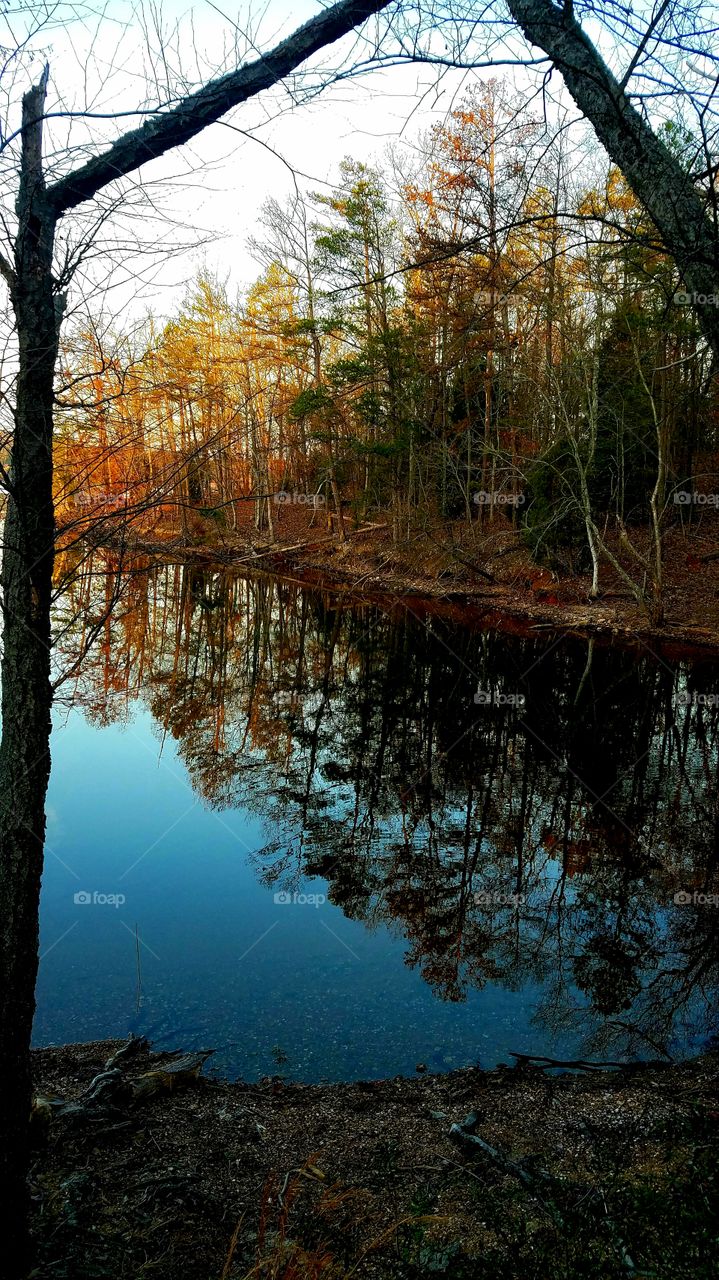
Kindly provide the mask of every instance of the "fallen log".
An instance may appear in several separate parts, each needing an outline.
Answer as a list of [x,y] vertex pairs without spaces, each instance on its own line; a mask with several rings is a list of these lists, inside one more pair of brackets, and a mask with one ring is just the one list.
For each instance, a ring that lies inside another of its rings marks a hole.
[[209,1050],[194,1054],[186,1054],[171,1062],[162,1064],[150,1071],[143,1074],[132,1083],[132,1101],[141,1101],[162,1091],[171,1092],[187,1084],[196,1082],[204,1063],[215,1050]]
[[[69,1101],[41,1094],[33,1099],[31,1121],[36,1130],[46,1127],[53,1118],[107,1121],[109,1115],[117,1117],[122,1109],[141,1103],[162,1092],[171,1092],[197,1082],[204,1064],[215,1050],[207,1050],[194,1053],[150,1054],[146,1038],[131,1036],[128,1041],[109,1058],[104,1067],[91,1081],[79,1098]],[[147,1054],[149,1069],[136,1076],[126,1075],[126,1069],[142,1054]]]
[[601,1072],[608,1069],[623,1069],[636,1065],[630,1062],[609,1061],[599,1062],[591,1062],[583,1059],[569,1060],[556,1059],[542,1055],[528,1054],[510,1050],[510,1055],[520,1062],[526,1062],[537,1066],[540,1070],[561,1069],[570,1069]]
[[146,1037],[142,1036],[136,1036],[131,1032],[128,1039],[108,1060],[105,1065],[105,1070],[109,1070],[114,1068],[119,1064],[124,1064],[131,1058],[142,1052],[149,1051],[149,1043]]
[[[488,1157],[501,1170],[517,1178],[534,1193],[539,1177],[530,1173],[520,1164],[511,1159],[473,1132],[478,1122],[478,1115],[471,1111],[462,1122],[452,1124],[448,1135],[460,1145],[474,1152],[478,1150]],[[549,1175],[543,1172],[540,1176],[549,1181]]]

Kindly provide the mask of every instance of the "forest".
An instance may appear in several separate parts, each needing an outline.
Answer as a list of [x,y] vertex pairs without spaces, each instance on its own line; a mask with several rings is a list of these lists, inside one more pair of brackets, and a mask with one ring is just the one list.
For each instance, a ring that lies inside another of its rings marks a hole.
[[640,1280],[710,1280],[717,1254],[719,775],[719,72],[714,0],[297,0],[227,12],[210,0],[185,11],[178,0],[7,0],[0,35],[0,1182],[6,1280]]
[[[507,83],[494,78],[469,90],[443,126],[435,126],[408,155],[396,149],[376,168],[345,158],[332,191],[268,199],[246,251],[259,266],[256,283],[234,298],[220,276],[201,270],[176,315],[149,316],[124,335],[106,315],[64,334],[56,448],[56,504],[72,533],[134,521],[200,543],[221,541],[250,526],[280,540],[278,505],[301,505],[340,540],[367,521],[385,521],[394,541],[411,540],[413,531],[465,525],[475,537],[493,526],[514,528],[534,561],[569,575],[591,573],[588,595],[597,596],[609,570],[658,623],[663,619],[663,546],[667,527],[716,513],[717,406],[711,354],[687,294],[652,222],[613,164],[576,166],[576,154]],[[684,159],[696,148],[688,130],[666,124],[665,145]]]

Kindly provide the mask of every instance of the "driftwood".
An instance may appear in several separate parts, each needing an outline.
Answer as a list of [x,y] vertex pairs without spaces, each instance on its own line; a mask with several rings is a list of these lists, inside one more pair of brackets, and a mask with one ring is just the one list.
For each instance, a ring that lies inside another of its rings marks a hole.
[[124,1064],[139,1053],[149,1050],[149,1043],[143,1035],[138,1037],[131,1033],[128,1039],[108,1060],[105,1065],[105,1071],[115,1068],[120,1063]]
[[516,1177],[533,1192],[536,1190],[540,1176],[546,1181],[551,1180],[550,1175],[542,1171],[540,1174],[531,1173],[521,1164],[512,1160],[473,1132],[479,1120],[477,1114],[471,1111],[462,1122],[452,1124],[448,1135],[460,1145],[473,1152],[480,1152],[485,1155],[504,1172]]
[[463,555],[457,550],[455,546],[450,547],[450,553],[456,562],[476,573],[484,579],[493,584],[497,583],[496,577],[482,567],[474,560]]
[[[214,1051],[208,1050],[195,1053],[148,1054],[149,1046],[146,1038],[130,1036],[127,1042],[108,1059],[102,1071],[95,1076],[79,1098],[71,1101],[39,1095],[33,1100],[32,1119],[36,1127],[47,1125],[55,1116],[69,1119],[107,1121],[109,1116],[118,1117],[119,1109],[141,1103],[162,1092],[171,1092],[197,1081],[204,1064]],[[134,1077],[127,1074],[127,1066],[134,1066],[139,1055],[148,1055],[146,1065],[151,1068]]]
[[[461,1123],[453,1123],[448,1135],[468,1153],[485,1155],[499,1170],[519,1180],[544,1208],[562,1230],[569,1230],[569,1225],[562,1216],[554,1201],[555,1194],[563,1189],[560,1181],[545,1170],[533,1168],[531,1172],[521,1163],[510,1158],[475,1133],[479,1118],[475,1112],[470,1112]],[[609,1214],[604,1195],[600,1188],[590,1188],[591,1198],[595,1201],[600,1198],[604,1211],[604,1224],[620,1257],[622,1265],[629,1275],[641,1275],[628,1251],[615,1222]],[[545,1199],[541,1193],[542,1189],[552,1196],[551,1200]],[[570,1217],[577,1211],[569,1209]]]
[[[123,549],[131,553],[151,556],[158,555],[165,559],[200,560],[218,564],[230,569],[273,557],[280,559],[295,552],[312,551],[328,544],[338,545],[336,534],[332,534],[316,536],[294,544],[284,544],[280,542],[261,542],[254,546],[246,543],[244,547],[234,544],[227,544],[221,547],[194,545],[178,539],[154,541],[140,538],[122,540]],[[387,528],[387,522],[367,522],[347,532],[345,542],[351,538]],[[105,534],[96,540],[97,545],[113,547],[122,541]]]
[[[299,543],[287,545],[280,543],[274,543],[248,557],[249,561],[269,556],[276,556],[280,558],[293,552],[305,550],[313,550],[318,547],[337,542],[335,533],[322,537],[316,537]],[[373,523],[360,526],[356,529],[349,531],[346,535],[346,540],[351,537],[360,536],[368,532],[386,528],[386,524]],[[245,558],[237,560],[230,560],[231,565],[245,563]]]
[[536,1055],[510,1051],[511,1056],[517,1060],[516,1066],[523,1062],[531,1064],[542,1070],[549,1070],[558,1068],[580,1070],[591,1072],[600,1072],[610,1069],[624,1069],[637,1065],[632,1063],[615,1061],[591,1062],[583,1059],[571,1060],[564,1060],[556,1059],[542,1055]]
[[204,1063],[214,1050],[209,1050],[194,1054],[186,1054],[170,1062],[163,1063],[143,1074],[132,1083],[132,1101],[141,1101],[159,1092],[171,1092],[197,1080]]

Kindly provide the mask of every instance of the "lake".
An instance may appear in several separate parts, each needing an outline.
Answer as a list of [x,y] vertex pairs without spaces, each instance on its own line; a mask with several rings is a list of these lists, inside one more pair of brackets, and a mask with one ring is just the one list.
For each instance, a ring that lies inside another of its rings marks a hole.
[[689,663],[541,631],[522,637],[456,623],[408,604],[389,609],[277,579],[181,566],[122,565],[98,553],[59,561],[64,586],[56,607],[57,696],[42,899],[36,1045],[146,1033],[159,1048],[215,1048],[214,1069],[253,1080],[269,1074],[307,1081],[370,1078],[513,1061],[512,1052],[605,1061],[687,1055],[716,1037],[719,964],[719,665]]

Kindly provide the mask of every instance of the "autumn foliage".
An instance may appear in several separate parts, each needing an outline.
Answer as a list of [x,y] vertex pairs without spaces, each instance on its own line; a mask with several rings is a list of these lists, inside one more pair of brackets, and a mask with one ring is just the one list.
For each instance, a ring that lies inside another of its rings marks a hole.
[[[276,537],[278,494],[334,514],[336,531],[381,513],[397,536],[431,520],[506,521],[525,532],[537,559],[562,557],[571,544],[570,569],[586,562],[588,520],[601,528],[647,523],[660,454],[660,516],[667,517],[676,487],[708,487],[696,464],[717,442],[708,350],[652,225],[614,167],[592,184],[528,106],[495,80],[471,91],[446,122],[426,136],[412,170],[391,155],[382,170],[345,160],[334,193],[265,204],[260,230],[248,248],[262,268],[256,283],[234,299],[220,278],[200,272],[179,311],[169,319],[149,318],[129,337],[100,322],[69,333],[65,342],[56,449],[56,507],[62,528],[120,519],[194,539],[225,538],[250,525]],[[679,151],[688,141],[675,129],[666,138]]]

